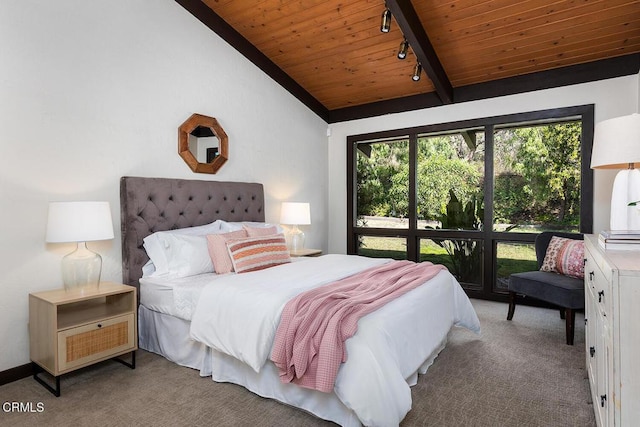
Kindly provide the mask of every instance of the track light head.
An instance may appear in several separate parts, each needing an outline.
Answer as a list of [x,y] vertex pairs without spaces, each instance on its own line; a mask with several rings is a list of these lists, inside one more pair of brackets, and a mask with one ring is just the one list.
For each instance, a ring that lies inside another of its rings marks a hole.
[[419,81],[421,77],[421,73],[422,69],[421,64],[418,62],[417,62],[414,68],[414,72],[412,78],[413,81]]
[[409,44],[405,37],[401,43],[399,49],[397,56],[398,59],[402,60],[406,58],[408,50]]
[[391,19],[392,15],[390,9],[386,8],[382,15],[381,26],[380,30],[384,33],[388,33],[390,31]]

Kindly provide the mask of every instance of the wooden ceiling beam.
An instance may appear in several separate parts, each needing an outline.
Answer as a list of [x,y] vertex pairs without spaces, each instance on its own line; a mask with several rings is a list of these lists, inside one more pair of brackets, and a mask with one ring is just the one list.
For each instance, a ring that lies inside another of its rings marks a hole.
[[444,104],[449,104],[453,102],[453,87],[430,41],[410,0],[386,0],[386,6],[388,7],[409,44],[422,66],[424,70],[436,89],[437,94]]

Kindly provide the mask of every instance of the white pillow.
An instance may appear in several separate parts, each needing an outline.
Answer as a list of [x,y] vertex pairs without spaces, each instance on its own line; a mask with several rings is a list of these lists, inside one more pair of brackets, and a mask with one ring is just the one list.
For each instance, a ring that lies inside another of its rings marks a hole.
[[278,234],[284,233],[283,228],[278,224],[274,224],[262,222],[252,222],[248,221],[242,222],[233,222],[221,221],[220,227],[223,232],[228,232],[235,231],[243,229],[243,226],[258,228],[266,228],[275,226]]
[[167,262],[168,271],[165,276],[178,278],[214,272],[214,268],[208,250],[206,237],[199,235],[169,234],[165,234],[158,237],[165,250],[164,252]]
[[[169,273],[169,264],[165,253],[166,251],[165,243],[161,242],[160,237],[167,235],[195,235],[204,236],[208,234],[216,234],[221,232],[221,226],[223,221],[217,220],[212,223],[200,226],[183,228],[181,229],[162,231],[151,234],[143,239],[143,246],[153,265],[145,264],[145,269],[143,269],[143,277],[164,275]],[[205,246],[206,248],[206,238],[204,238]]]
[[[142,269],[142,273],[143,271],[142,277],[150,277],[156,271],[154,263],[150,259],[143,265]],[[304,257],[300,257],[298,258],[302,258]]]

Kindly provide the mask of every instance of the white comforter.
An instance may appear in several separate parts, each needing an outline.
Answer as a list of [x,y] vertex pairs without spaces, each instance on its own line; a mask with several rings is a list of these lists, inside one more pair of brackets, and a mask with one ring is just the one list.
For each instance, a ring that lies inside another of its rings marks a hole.
[[[413,290],[360,320],[358,331],[346,344],[348,359],[339,370],[334,391],[345,406],[353,410],[364,425],[397,426],[411,408],[410,382],[415,383],[416,371],[424,373],[446,341],[447,333],[453,325],[462,326],[479,333],[480,329],[478,318],[465,293],[450,273],[443,271],[426,284]],[[327,255],[255,272],[221,277],[203,290],[191,322],[191,337],[206,345],[240,360],[259,372],[269,358],[281,311],[288,300],[305,290],[317,287],[351,275],[364,269],[385,263],[391,260],[344,255]]]

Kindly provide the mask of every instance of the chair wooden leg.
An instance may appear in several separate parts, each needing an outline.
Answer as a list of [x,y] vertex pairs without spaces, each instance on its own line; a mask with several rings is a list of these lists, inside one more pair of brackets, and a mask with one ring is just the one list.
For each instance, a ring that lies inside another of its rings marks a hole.
[[566,341],[567,345],[574,345],[574,331],[575,315],[575,311],[570,308],[565,308],[566,326]]
[[515,303],[516,293],[511,291],[509,291],[509,306],[508,311],[507,320],[512,320],[514,314],[515,308]]

